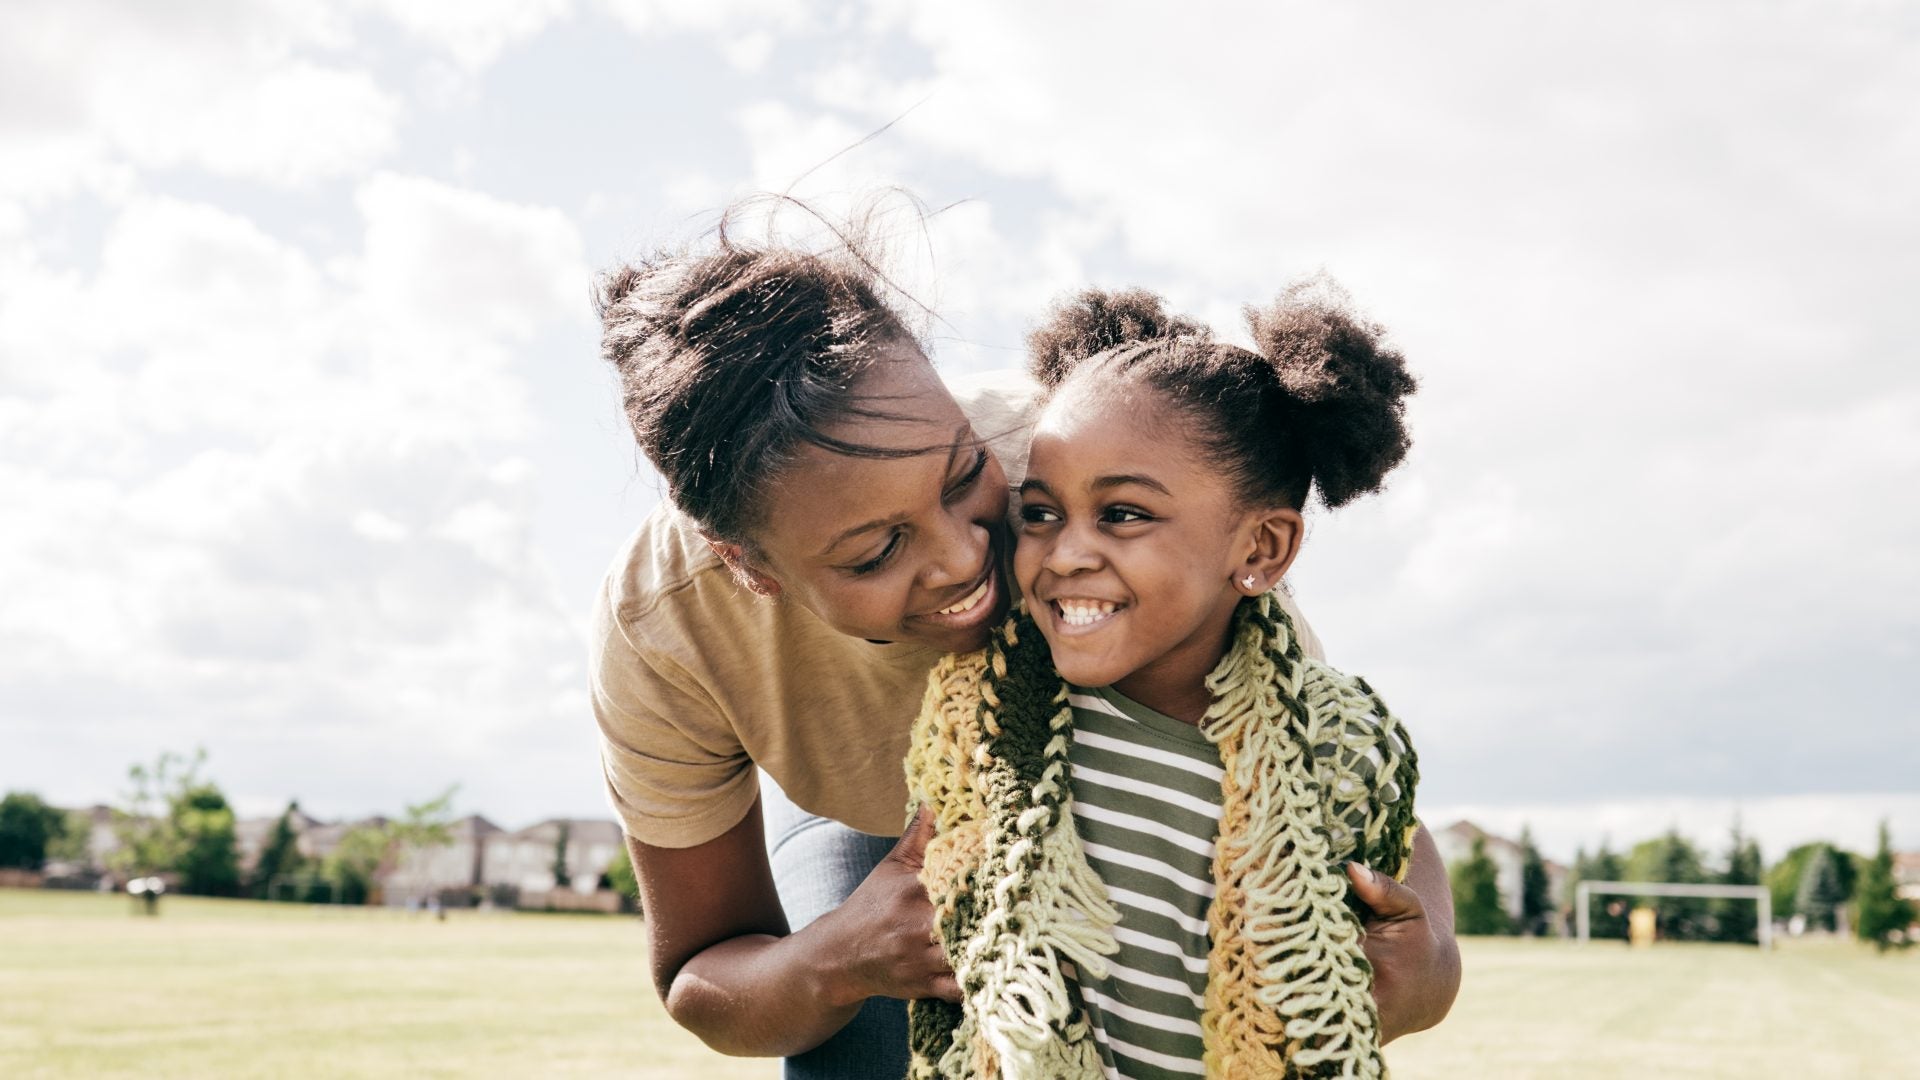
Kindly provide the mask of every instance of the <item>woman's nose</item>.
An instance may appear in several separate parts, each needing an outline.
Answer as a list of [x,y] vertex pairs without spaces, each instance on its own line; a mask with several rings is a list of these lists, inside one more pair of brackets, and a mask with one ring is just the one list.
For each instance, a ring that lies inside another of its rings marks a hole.
[[963,517],[949,520],[949,526],[941,535],[939,548],[924,579],[925,586],[932,588],[941,588],[975,581],[980,575],[990,544],[987,528]]

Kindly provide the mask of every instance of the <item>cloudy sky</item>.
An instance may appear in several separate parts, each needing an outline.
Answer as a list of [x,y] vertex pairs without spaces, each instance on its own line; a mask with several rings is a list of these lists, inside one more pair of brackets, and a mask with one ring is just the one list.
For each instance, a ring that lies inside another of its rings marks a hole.
[[1339,666],[1369,674],[1417,733],[1429,821],[1466,813],[1501,829],[1532,821],[1554,854],[1677,825],[1716,845],[1737,810],[1771,849],[1817,834],[1864,845],[1882,815],[1905,846],[1920,846],[1920,197],[1920,18],[1897,4],[1266,4],[1170,17],[1162,4],[806,4],[787,0],[200,0],[190,3],[26,0],[0,15],[0,781],[73,804],[113,797],[130,762],[197,745],[242,810],[267,813],[293,795],[322,816],[390,810],[458,781],[462,803],[512,827],[548,815],[604,813],[582,674],[584,616],[605,561],[658,497],[623,430],[585,297],[593,270],[695,234],[734,196],[790,186],[827,206],[893,184],[944,210],[903,242],[902,271],[935,305],[935,359],[953,373],[1019,363],[1022,333],[1053,296],[1084,283],[1145,285],[1232,333],[1240,306],[1324,267],[1391,331],[1421,375],[1413,455],[1387,495],[1317,521],[1294,585]]

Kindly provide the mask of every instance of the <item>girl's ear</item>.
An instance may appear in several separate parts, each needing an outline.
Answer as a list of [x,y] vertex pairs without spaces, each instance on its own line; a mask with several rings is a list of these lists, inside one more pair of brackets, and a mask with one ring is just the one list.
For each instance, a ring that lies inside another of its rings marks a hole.
[[755,594],[765,597],[777,596],[782,591],[778,581],[752,565],[743,547],[739,544],[720,540],[703,534],[703,539],[714,553],[724,562],[737,582]]
[[1256,511],[1248,519],[1243,558],[1234,571],[1234,587],[1246,595],[1255,595],[1272,590],[1282,579],[1297,555],[1304,537],[1304,520],[1297,510],[1283,507]]

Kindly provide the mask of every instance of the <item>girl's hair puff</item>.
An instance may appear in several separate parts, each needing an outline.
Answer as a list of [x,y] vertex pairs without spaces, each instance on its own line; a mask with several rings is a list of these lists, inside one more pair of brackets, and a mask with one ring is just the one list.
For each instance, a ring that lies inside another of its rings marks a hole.
[[1417,388],[1401,354],[1386,344],[1383,328],[1355,314],[1346,293],[1328,278],[1316,277],[1290,285],[1270,305],[1245,309],[1257,352],[1217,341],[1201,323],[1166,313],[1163,299],[1139,288],[1113,293],[1089,289],[1057,305],[1046,323],[1030,335],[1030,370],[1050,394],[1083,373],[1102,372],[1148,385],[1174,403],[1189,422],[1188,431],[1246,504],[1302,507],[1313,490],[1330,509],[1377,490],[1411,445],[1404,423],[1404,399]]

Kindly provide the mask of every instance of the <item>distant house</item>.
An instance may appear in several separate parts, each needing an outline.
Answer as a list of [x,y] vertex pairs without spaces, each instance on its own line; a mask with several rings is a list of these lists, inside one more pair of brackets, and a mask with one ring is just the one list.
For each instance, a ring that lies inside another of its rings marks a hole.
[[1893,871],[1899,895],[1904,898],[1920,902],[1920,851],[1893,853]]
[[379,882],[385,901],[388,905],[401,905],[461,893],[470,894],[490,883],[483,873],[489,842],[504,831],[477,813],[455,821],[449,826],[450,842],[446,845],[408,849]]
[[[257,863],[279,820],[279,814],[267,817],[241,818],[235,821],[236,850],[243,873],[250,873]],[[291,824],[296,837],[297,846],[304,848],[303,838],[325,825],[319,820],[297,809],[291,815]]]
[[[1498,888],[1509,916],[1517,920],[1521,914],[1523,849],[1517,841],[1494,835],[1465,819],[1431,833],[1442,859],[1449,867],[1470,857],[1473,841],[1477,838],[1484,840],[1484,850],[1496,866]],[[1549,899],[1556,908],[1568,902],[1566,894],[1570,871],[1562,864],[1542,858],[1547,873]],[[1557,929],[1559,919],[1551,922]]]
[[[543,892],[564,887],[583,894],[594,892],[608,863],[620,852],[624,840],[619,826],[612,821],[584,819],[552,819],[509,833],[504,833],[489,840],[484,861],[484,879],[490,884],[511,885],[524,892]],[[565,836],[564,865],[568,881],[563,887],[554,872],[563,832]]]

